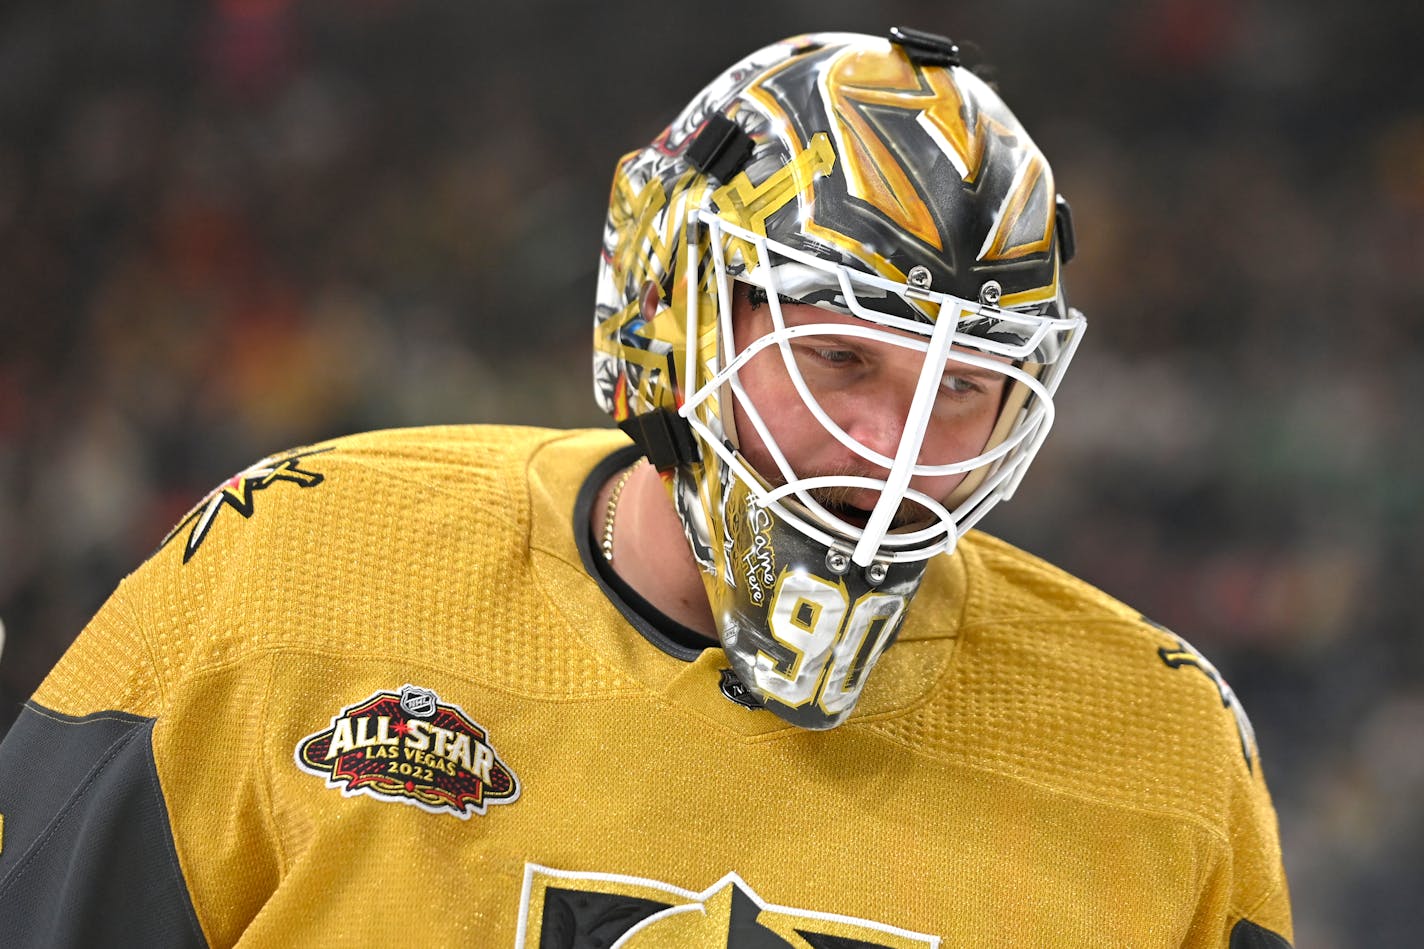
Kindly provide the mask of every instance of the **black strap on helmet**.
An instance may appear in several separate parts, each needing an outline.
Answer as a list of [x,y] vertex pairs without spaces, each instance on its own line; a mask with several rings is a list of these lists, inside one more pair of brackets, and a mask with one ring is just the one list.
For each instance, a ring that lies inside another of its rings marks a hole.
[[674,411],[664,408],[632,416],[618,423],[620,429],[630,436],[657,470],[664,472],[699,460],[697,445],[688,422]]
[[950,38],[941,35],[906,27],[897,26],[890,29],[888,35],[891,42],[901,47],[910,60],[918,65],[941,66],[960,66],[959,48]]
[[1076,241],[1072,218],[1071,209],[1065,198],[1060,193],[1056,198],[1056,204],[1055,227],[1059,246],[1060,259],[1064,264],[1072,259],[1076,251]]
[[711,178],[723,182],[743,168],[752,154],[754,143],[750,135],[734,121],[719,113],[713,113],[686,149],[685,158],[692,167]]

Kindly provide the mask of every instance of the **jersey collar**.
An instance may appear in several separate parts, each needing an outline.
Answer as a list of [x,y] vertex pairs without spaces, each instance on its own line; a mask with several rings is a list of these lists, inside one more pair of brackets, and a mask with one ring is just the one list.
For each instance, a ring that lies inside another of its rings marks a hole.
[[[529,461],[530,542],[535,574],[553,606],[590,651],[615,666],[621,683],[624,676],[669,701],[750,740],[806,733],[766,710],[745,708],[721,692],[722,670],[730,666],[719,645],[701,649],[681,642],[662,617],[646,615],[600,574],[589,528],[589,511],[598,487],[611,475],[637,458],[637,450],[621,432],[609,430],[570,432],[543,445]],[[900,716],[921,703],[945,677],[956,649],[968,585],[961,558],[936,557],[932,563],[896,643],[884,654],[852,718],[829,735],[861,722]]]

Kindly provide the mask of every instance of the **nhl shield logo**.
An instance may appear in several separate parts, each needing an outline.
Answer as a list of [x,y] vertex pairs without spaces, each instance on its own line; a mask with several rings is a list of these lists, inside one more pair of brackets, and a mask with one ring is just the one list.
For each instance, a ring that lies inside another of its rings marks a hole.
[[497,755],[484,728],[472,720],[459,706],[442,703],[434,691],[407,684],[397,692],[379,692],[338,712],[328,728],[302,738],[294,752],[296,763],[303,771],[326,779],[326,784],[350,797],[359,794],[412,805],[433,813],[447,813],[467,820],[472,813],[483,815],[490,805],[511,803],[519,797],[520,785],[514,773]]
[[438,702],[438,697],[433,691],[410,685],[402,686],[400,694],[400,705],[402,710],[411,716],[422,719],[428,719],[434,716],[437,710]]
[[736,675],[731,668],[723,668],[720,672],[719,688],[724,697],[737,704],[749,709],[764,709],[764,705],[758,698]]

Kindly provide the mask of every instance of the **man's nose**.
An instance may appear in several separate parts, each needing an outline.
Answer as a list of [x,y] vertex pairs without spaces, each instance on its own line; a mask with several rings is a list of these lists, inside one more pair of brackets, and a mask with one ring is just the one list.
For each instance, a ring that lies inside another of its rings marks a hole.
[[846,399],[836,420],[852,439],[869,450],[891,459],[895,458],[904,434],[905,422],[913,395],[913,388],[886,381],[869,386]]

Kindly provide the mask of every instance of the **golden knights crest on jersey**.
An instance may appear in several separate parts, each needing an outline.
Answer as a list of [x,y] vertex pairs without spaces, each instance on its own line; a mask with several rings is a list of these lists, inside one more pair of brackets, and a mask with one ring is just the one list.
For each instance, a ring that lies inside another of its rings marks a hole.
[[327,787],[340,789],[345,796],[365,794],[378,799],[410,804],[434,813],[449,813],[466,820],[473,813],[483,815],[491,804],[509,804],[518,798],[520,787],[517,777],[495,752],[484,729],[468,717],[460,707],[440,702],[437,693],[407,683],[397,692],[379,692],[333,716],[330,727],[303,738],[295,749],[296,763],[303,771],[326,779]]
[[736,873],[729,873],[699,893],[658,881],[614,874],[565,872],[529,863],[526,868],[516,949],[588,949],[615,945],[629,949],[660,949],[664,947],[735,947],[739,949],[913,949],[940,946],[939,938],[867,920],[770,904],[761,899]]

